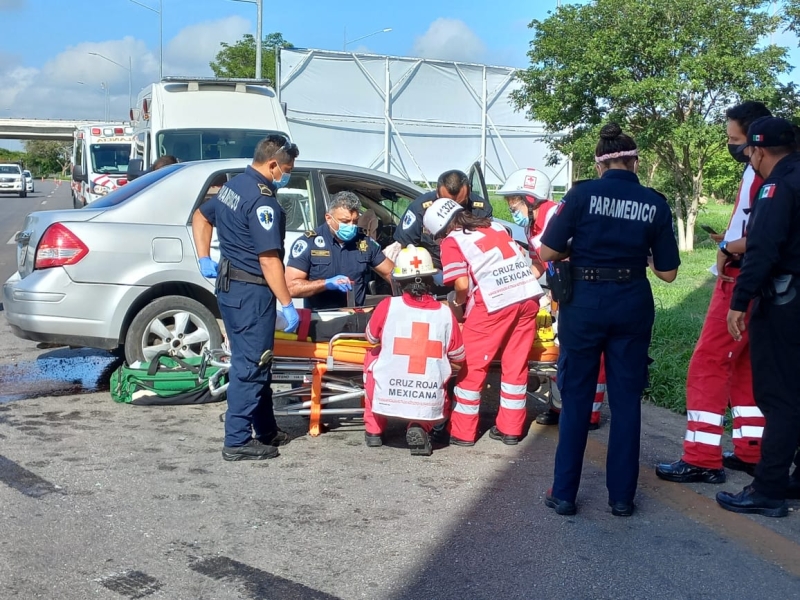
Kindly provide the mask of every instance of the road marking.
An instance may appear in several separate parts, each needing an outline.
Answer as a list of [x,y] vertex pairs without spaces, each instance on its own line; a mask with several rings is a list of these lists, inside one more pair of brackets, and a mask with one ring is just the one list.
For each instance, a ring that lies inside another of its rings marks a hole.
[[10,245],[18,243],[17,242],[16,237],[20,232],[18,231],[14,233],[7,243],[7,245]]
[[[710,529],[716,533],[745,547],[761,559],[779,566],[796,577],[800,577],[800,563],[796,560],[800,553],[800,545],[744,515],[727,511],[721,508],[714,499],[701,495],[685,485],[662,481],[654,473],[653,465],[640,463],[639,489],[655,500],[675,510],[693,521]],[[590,437],[587,443],[585,458],[605,472],[607,445]],[[557,428],[537,425],[531,426],[531,434],[536,428],[546,429],[543,436],[557,443]]]
[[43,205],[47,204],[47,200],[43,200],[41,204]]

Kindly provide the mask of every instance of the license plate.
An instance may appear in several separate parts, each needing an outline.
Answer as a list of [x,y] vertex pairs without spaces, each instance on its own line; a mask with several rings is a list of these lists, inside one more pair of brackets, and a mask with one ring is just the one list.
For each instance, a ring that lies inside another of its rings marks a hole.
[[0,187],[5,188],[9,188],[13,186],[10,184],[0,184]]

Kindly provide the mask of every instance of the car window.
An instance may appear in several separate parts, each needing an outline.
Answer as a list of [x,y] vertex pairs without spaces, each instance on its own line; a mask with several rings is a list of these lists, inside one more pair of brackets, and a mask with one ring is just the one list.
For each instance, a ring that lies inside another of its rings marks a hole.
[[277,191],[277,199],[286,214],[287,231],[306,231],[314,229],[316,225],[313,208],[314,204],[313,190],[309,172],[292,171],[289,183]]
[[119,205],[128,200],[149,186],[173,173],[187,165],[179,164],[170,165],[153,172],[148,173],[116,189],[106,196],[88,205],[93,209],[98,208],[107,208]]

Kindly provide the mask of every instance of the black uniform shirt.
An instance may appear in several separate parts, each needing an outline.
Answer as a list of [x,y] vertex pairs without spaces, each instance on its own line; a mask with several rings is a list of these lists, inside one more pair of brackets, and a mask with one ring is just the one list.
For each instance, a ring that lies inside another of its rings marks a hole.
[[[394,239],[405,247],[410,244],[423,247],[430,253],[435,267],[441,269],[441,262],[439,246],[430,234],[423,226],[423,218],[425,211],[438,197],[437,191],[433,191],[422,195],[415,199],[407,208],[394,234]],[[492,217],[492,207],[490,202],[473,193],[469,196],[465,208],[478,217]]]
[[782,274],[791,274],[800,278],[800,153],[793,153],[780,160],[762,186],[756,196],[748,227],[746,251],[741,270],[737,279],[730,309],[745,312],[750,302],[766,285],[771,277]]

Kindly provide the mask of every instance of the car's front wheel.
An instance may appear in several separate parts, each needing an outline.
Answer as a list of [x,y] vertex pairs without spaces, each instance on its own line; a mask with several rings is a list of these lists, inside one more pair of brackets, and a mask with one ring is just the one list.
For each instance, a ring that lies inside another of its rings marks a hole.
[[129,365],[137,361],[148,362],[161,351],[181,358],[199,356],[205,347],[218,348],[222,346],[222,335],[216,319],[209,309],[195,300],[182,296],[167,296],[157,299],[145,306],[134,318],[125,336],[125,357]]
[[19,197],[22,198],[26,198],[27,196],[27,192],[25,191],[23,191],[19,193]]

